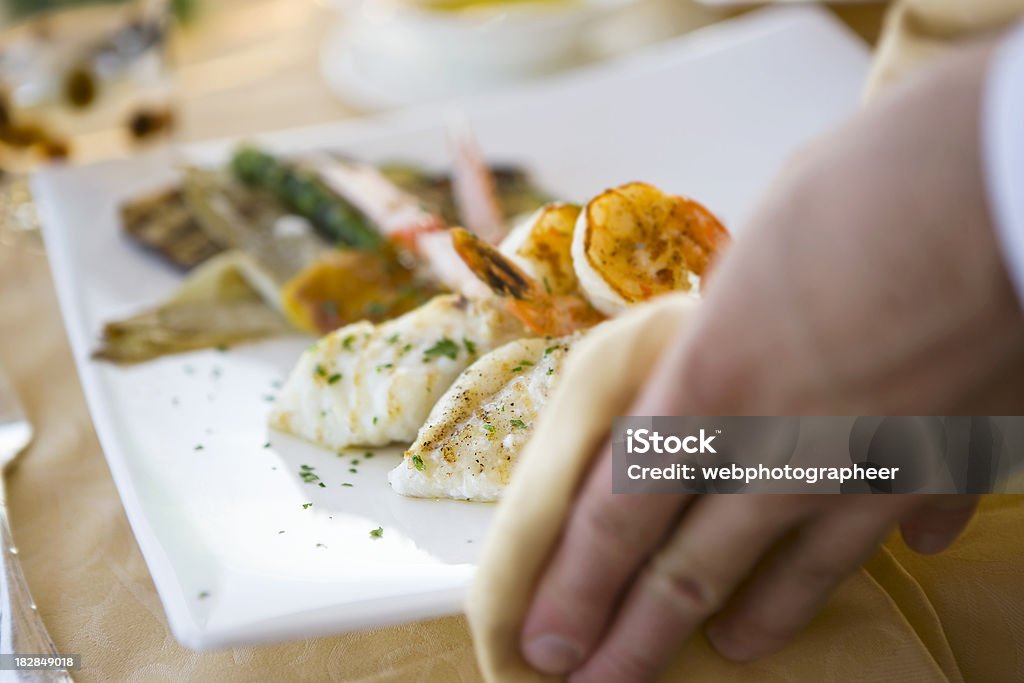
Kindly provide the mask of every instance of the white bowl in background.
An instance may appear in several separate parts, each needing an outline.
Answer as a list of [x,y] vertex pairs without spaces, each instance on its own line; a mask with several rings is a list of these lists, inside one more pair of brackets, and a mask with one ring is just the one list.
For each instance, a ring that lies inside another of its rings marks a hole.
[[324,78],[340,98],[356,106],[375,109],[444,98],[480,91],[508,82],[547,74],[586,61],[585,34],[598,23],[650,0],[568,0],[556,3],[511,3],[458,11],[430,10],[407,0],[344,0],[338,4],[339,22],[322,47],[321,67]]

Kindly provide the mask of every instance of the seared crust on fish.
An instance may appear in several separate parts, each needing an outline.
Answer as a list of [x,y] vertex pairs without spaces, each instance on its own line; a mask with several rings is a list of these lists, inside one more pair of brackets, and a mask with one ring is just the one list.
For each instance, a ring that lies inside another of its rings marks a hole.
[[552,340],[541,338],[523,339],[509,343],[485,355],[464,371],[433,408],[402,463],[389,473],[389,481],[396,492],[407,496],[449,498],[483,501],[496,501],[508,483],[519,456],[560,374],[563,362],[574,337]]

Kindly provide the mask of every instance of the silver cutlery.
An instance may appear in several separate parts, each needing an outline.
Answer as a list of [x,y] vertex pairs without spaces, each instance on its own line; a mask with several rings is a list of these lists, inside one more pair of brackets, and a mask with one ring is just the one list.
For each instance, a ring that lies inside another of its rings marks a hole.
[[[28,446],[33,438],[33,427],[26,417],[6,376],[0,367],[0,570],[2,577],[0,584],[0,654],[58,657],[58,652],[47,631],[28,588],[10,529],[2,475]],[[71,677],[66,670],[50,671],[24,670],[10,673],[22,674],[19,680],[70,681]]]

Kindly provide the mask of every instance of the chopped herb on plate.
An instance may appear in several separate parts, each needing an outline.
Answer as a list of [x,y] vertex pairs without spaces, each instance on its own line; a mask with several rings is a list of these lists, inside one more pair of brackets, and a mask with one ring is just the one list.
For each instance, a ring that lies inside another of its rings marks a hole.
[[444,356],[452,360],[456,359],[459,349],[458,345],[453,341],[446,337],[442,337],[439,341],[429,348],[424,351],[424,363],[432,359],[440,356]]

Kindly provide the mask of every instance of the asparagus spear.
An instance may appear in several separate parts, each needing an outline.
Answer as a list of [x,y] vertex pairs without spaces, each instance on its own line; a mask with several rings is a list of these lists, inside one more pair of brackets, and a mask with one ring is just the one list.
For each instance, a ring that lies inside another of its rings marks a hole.
[[369,220],[346,200],[330,190],[313,174],[295,165],[290,164],[256,148],[243,147],[234,154],[231,163],[231,168],[236,177],[244,183],[270,191],[289,209],[306,218],[322,234],[333,242],[361,249],[375,249],[384,245],[384,240]]

